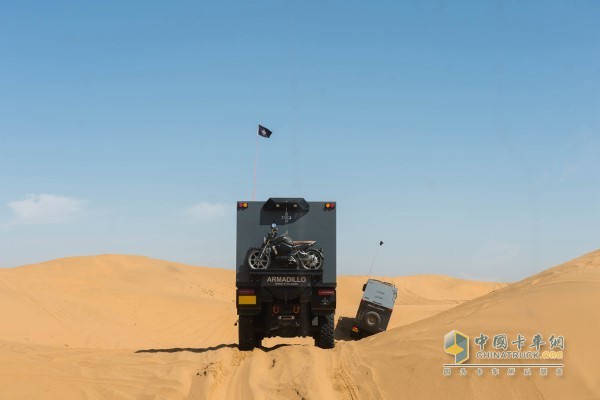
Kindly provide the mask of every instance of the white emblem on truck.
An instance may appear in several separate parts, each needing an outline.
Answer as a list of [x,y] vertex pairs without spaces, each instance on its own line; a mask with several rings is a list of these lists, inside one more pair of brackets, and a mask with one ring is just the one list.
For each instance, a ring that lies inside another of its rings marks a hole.
[[282,276],[269,276],[267,279],[267,283],[304,283],[308,282],[306,277]]
[[288,222],[292,219],[292,216],[288,214],[287,209],[285,215],[281,216],[282,220],[283,220],[287,223]]

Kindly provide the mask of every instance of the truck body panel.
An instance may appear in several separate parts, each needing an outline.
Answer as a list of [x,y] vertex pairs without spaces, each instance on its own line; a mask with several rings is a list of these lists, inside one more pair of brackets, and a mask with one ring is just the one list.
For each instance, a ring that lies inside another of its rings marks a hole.
[[[237,215],[236,262],[236,282],[245,282],[249,281],[249,269],[244,265],[248,249],[260,246],[272,223],[276,223],[280,231],[287,231],[294,240],[316,240],[315,247],[322,248],[325,257],[323,271],[322,283],[331,286],[336,284],[336,209],[330,210],[324,208],[325,202],[307,202],[308,210],[299,209],[299,207],[265,207],[266,203],[259,201],[247,201],[248,208],[238,208]],[[287,275],[290,269],[284,269]],[[268,270],[272,273],[276,268]]]
[[[336,302],[336,208],[334,202],[308,202],[300,198],[271,198],[264,202],[256,201],[238,202],[237,215],[236,262],[236,300],[237,312],[240,317],[239,325],[240,349],[248,350],[260,345],[262,338],[276,336],[286,337],[305,336],[314,337],[316,345],[323,348],[334,347],[333,325]],[[309,264],[297,262],[298,255],[304,252],[306,257],[312,250],[322,255],[318,268],[304,268]],[[264,262],[263,253],[268,253],[268,262]],[[289,253],[284,253],[290,249],[296,249]]]

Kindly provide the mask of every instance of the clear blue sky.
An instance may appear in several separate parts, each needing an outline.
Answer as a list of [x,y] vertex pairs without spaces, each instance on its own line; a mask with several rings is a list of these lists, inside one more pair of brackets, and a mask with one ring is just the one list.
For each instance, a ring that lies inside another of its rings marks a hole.
[[592,1],[396,2],[132,2],[4,2],[0,4],[0,266],[13,266],[65,256],[105,253],[141,254],[186,263],[234,268],[235,200],[251,198],[256,125],[261,123],[273,130],[271,140],[261,139],[257,197],[301,196],[311,200],[334,199],[338,201],[338,269],[340,274],[366,274],[379,239],[386,242],[377,255],[375,273],[389,275],[437,273],[476,279],[515,280],[600,247],[600,3]]

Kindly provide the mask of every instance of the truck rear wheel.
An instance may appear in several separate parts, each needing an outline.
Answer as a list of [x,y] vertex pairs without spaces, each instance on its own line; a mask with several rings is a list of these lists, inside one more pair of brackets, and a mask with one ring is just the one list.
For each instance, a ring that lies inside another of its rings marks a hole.
[[315,346],[325,349],[330,349],[334,348],[335,344],[334,337],[334,313],[323,315],[318,317],[319,327],[317,335],[315,339]]
[[254,334],[254,330],[252,316],[240,315],[239,318],[238,328],[239,338],[239,342],[238,349],[244,351],[249,351],[254,349],[256,344],[256,339]]
[[263,336],[259,334],[255,334],[254,337],[254,343],[255,347],[262,347],[262,344]]

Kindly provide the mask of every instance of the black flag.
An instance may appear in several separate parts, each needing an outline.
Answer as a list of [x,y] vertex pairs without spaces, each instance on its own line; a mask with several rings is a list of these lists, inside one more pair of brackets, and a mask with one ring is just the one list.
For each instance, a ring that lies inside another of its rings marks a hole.
[[262,126],[263,125],[258,125],[258,135],[266,138],[270,138],[272,131],[267,128]]

